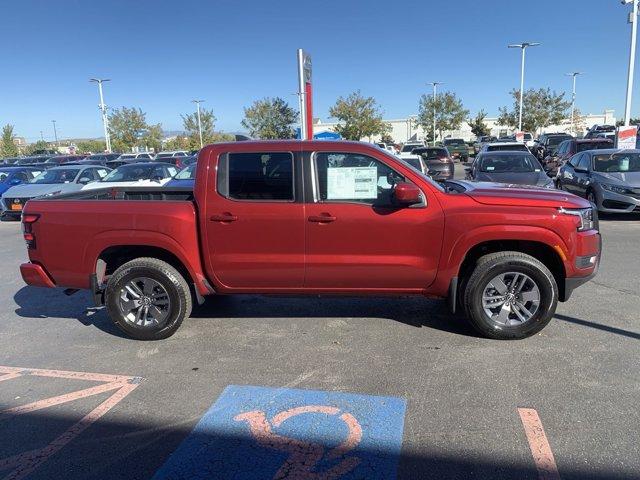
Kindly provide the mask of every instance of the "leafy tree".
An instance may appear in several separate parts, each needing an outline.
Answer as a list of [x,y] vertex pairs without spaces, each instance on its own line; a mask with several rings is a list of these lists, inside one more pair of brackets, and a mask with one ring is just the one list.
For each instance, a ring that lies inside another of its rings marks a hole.
[[189,140],[187,137],[179,135],[166,141],[163,145],[163,149],[168,150],[185,150],[189,149]]
[[480,110],[475,117],[469,119],[469,123],[471,128],[472,133],[477,137],[485,136],[490,134],[490,128],[485,124],[484,120],[487,114],[484,110]]
[[242,121],[242,125],[249,130],[250,136],[263,139],[286,139],[295,137],[295,132],[292,126],[297,121],[298,115],[296,111],[290,107],[284,99],[278,97],[274,98],[265,98],[254,102],[252,106],[244,109],[244,113],[245,117]]
[[14,126],[6,123],[2,130],[2,135],[0,143],[0,157],[4,157],[2,158],[17,156],[18,154],[18,149],[15,143],[15,136],[13,132]]
[[469,111],[464,108],[461,100],[453,92],[444,92],[436,96],[435,103],[433,96],[424,94],[421,97],[419,103],[418,124],[422,126],[428,140],[433,140],[433,130],[434,108],[435,114],[437,133],[441,139],[443,136],[443,131],[458,129],[462,123],[469,115]]
[[[200,149],[200,144],[197,112],[181,116],[184,128],[187,134],[188,150]],[[213,143],[215,134],[214,130],[216,119],[212,110],[201,109],[200,114],[203,143],[205,145]]]
[[[640,126],[640,118],[630,118],[630,125]],[[616,126],[622,126],[624,125],[624,121],[623,119],[616,121]]]
[[102,140],[95,140],[91,139],[87,140],[78,141],[76,145],[78,152],[85,153],[91,152],[96,153],[104,152],[106,148],[106,143]]
[[358,89],[358,91],[351,93],[347,98],[339,97],[334,106],[330,108],[329,112],[332,118],[336,118],[339,122],[335,129],[344,139],[358,141],[364,137],[371,137],[375,135],[387,133],[390,129],[390,125],[384,122],[377,103],[373,97],[363,97]]
[[162,132],[161,124],[153,124],[151,125],[146,122],[146,114],[139,108],[132,107],[132,108],[123,107],[120,109],[115,109],[109,116],[109,131],[111,136],[112,148],[117,151],[131,151],[132,147],[141,146],[157,149],[161,148]]
[[28,145],[25,150],[25,154],[30,155],[37,151],[48,150],[50,149],[49,143],[43,140],[39,140],[36,142]]
[[[547,88],[541,88],[539,89],[530,89],[525,91],[523,97],[523,109],[522,126],[523,130],[534,133],[547,126],[560,124],[568,116],[568,112],[571,102],[564,98],[564,93],[559,94]],[[513,105],[511,109],[504,107],[500,108],[500,114],[498,120],[498,125],[505,125],[514,128],[518,128],[519,112],[519,90],[514,89],[510,93],[513,98]]]
[[386,133],[383,133],[381,138],[381,142],[386,144],[389,145],[394,145],[395,143],[394,139],[391,136],[389,132],[384,132]]

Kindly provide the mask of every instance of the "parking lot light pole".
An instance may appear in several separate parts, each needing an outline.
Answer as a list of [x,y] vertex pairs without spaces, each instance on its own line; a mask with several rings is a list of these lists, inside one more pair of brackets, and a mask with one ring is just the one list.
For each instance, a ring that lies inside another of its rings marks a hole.
[[99,84],[98,85],[100,100],[99,107],[101,111],[104,131],[105,137],[106,149],[108,153],[111,153],[111,146],[110,137],[108,129],[108,119],[106,111],[107,109],[104,103],[102,84],[105,82],[110,81],[110,79],[101,79],[91,78],[90,82]]
[[433,138],[432,142],[433,146],[435,146],[436,140],[436,113],[437,113],[436,109],[437,87],[439,85],[443,85],[443,82],[431,82],[426,85],[432,85],[433,89]]
[[576,135],[575,126],[575,110],[576,88],[576,77],[583,72],[572,72],[564,75],[572,77],[572,94],[571,117],[571,131],[573,135]]
[[57,134],[56,124],[56,120],[52,120],[54,132],[54,137],[56,146],[60,146],[59,145]]
[[631,39],[629,59],[626,97],[625,108],[625,120],[624,122],[625,126],[630,126],[631,108],[632,95],[634,72],[635,62],[637,29],[638,13],[638,0],[621,0],[624,5],[632,3],[632,11],[630,12],[629,23],[631,23]]
[[520,44],[509,44],[508,48],[521,48],[521,79],[520,84],[519,107],[519,116],[518,131],[521,132],[522,130],[523,103],[524,78],[525,64],[525,52],[527,47],[531,47],[540,45],[540,42],[524,42]]
[[192,102],[196,104],[197,108],[197,114],[198,128],[199,134],[200,148],[203,148],[203,140],[201,123],[200,104],[201,103],[205,101],[203,100],[192,100]]

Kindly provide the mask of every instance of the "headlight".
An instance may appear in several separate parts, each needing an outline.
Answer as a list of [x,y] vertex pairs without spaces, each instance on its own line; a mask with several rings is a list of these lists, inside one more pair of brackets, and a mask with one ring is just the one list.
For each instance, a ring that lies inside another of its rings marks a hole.
[[596,229],[597,219],[593,208],[577,209],[571,209],[559,208],[559,213],[567,215],[571,215],[579,218],[580,223],[577,227],[577,231],[585,231],[589,230]]
[[615,193],[626,195],[632,193],[629,189],[617,185],[605,184],[600,184],[602,188],[608,191]]

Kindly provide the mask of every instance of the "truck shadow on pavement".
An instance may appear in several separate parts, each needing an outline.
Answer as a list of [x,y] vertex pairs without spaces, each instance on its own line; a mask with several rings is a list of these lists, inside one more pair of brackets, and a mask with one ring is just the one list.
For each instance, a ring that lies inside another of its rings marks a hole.
[[[445,302],[417,296],[395,297],[322,297],[238,295],[230,296],[209,297],[202,306],[194,305],[191,318],[203,319],[248,318],[369,318],[387,319],[418,328],[424,327],[464,336],[478,336],[463,318],[449,313]],[[87,327],[91,325],[105,332],[119,337],[128,338],[110,320],[104,308],[92,307],[89,294],[82,291],[70,296],[64,295],[61,289],[48,289],[25,286],[14,295],[14,300],[18,307],[14,312],[21,317],[34,319],[55,318],[74,318]],[[187,321],[182,328],[189,326]]]
[[[212,429],[204,433],[191,432],[198,418],[184,418],[176,420],[173,424],[146,422],[123,413],[115,418],[103,418],[58,451],[48,452],[33,456],[23,454],[36,452],[79,420],[67,414],[42,412],[0,419],[0,436],[13,439],[0,445],[0,472],[4,474],[20,473],[19,477],[38,479],[64,478],[68,480],[163,479],[233,479],[237,478],[272,479],[279,465],[287,461],[287,455],[259,446],[248,430],[245,436],[221,430]],[[538,475],[533,460],[521,455],[497,458],[489,451],[480,454],[477,450],[449,449],[440,442],[437,447],[427,437],[417,445],[409,441],[399,453],[386,451],[384,445],[351,452],[360,459],[371,456],[397,464],[397,475],[385,477],[389,480],[408,480],[429,478],[513,480],[544,478]],[[559,471],[563,480],[605,480],[638,478],[631,471],[607,471],[607,465],[577,467],[570,462]],[[223,459],[204,455],[196,462],[188,462],[180,456],[170,457],[190,433],[189,441],[206,446],[207,453],[220,451],[228,453]],[[158,471],[169,459],[179,467],[168,477]],[[334,446],[320,439],[314,439],[316,443],[326,449]],[[353,479],[348,473],[334,478]],[[381,478],[373,472],[365,478]],[[514,440],[521,433],[513,431]],[[525,453],[528,448],[525,443],[522,448]]]

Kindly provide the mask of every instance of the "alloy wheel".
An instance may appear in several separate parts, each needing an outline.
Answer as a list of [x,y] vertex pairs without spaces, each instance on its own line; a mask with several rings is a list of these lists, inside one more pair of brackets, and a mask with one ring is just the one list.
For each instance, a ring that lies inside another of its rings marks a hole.
[[169,317],[171,302],[167,291],[161,283],[151,278],[145,277],[138,277],[129,281],[120,289],[118,301],[118,306],[123,317],[130,324],[137,327],[156,327],[164,323]]
[[496,276],[484,287],[482,298],[482,306],[486,315],[495,323],[505,326],[515,326],[523,324],[530,320],[536,313],[540,306],[540,289],[534,280],[526,274],[519,272],[506,272]]

